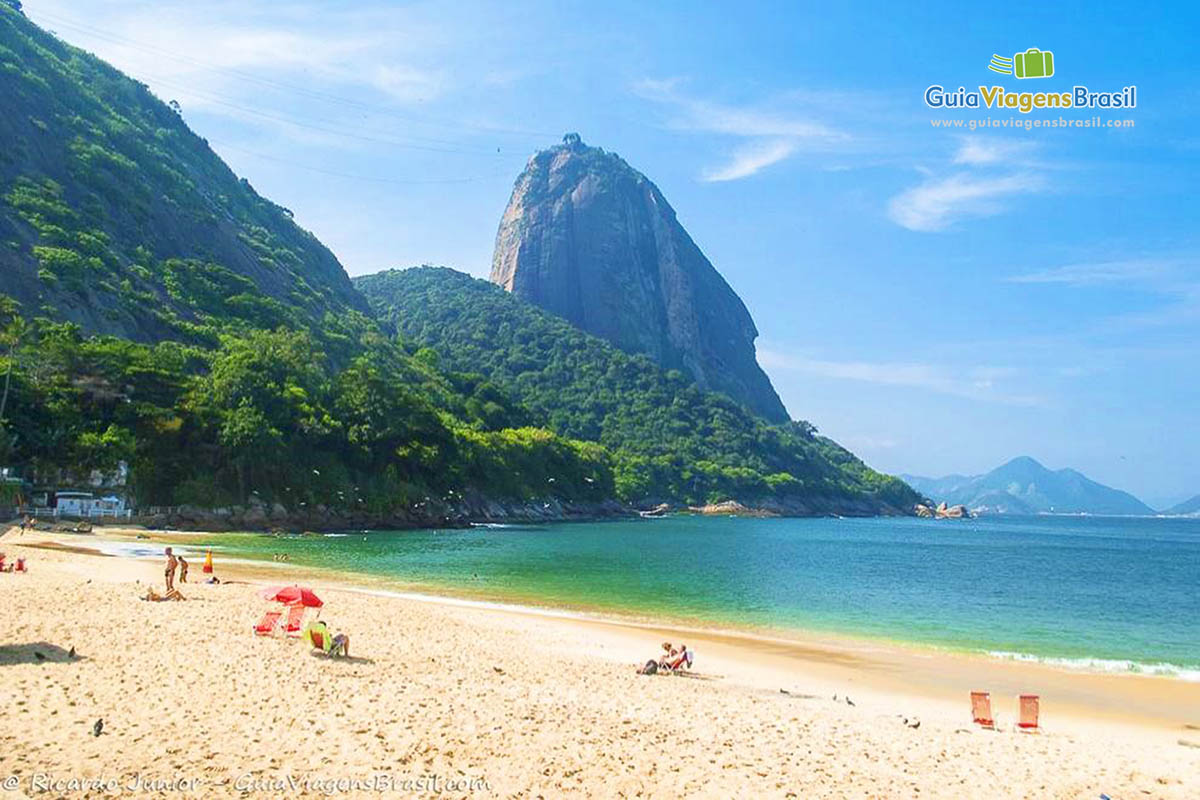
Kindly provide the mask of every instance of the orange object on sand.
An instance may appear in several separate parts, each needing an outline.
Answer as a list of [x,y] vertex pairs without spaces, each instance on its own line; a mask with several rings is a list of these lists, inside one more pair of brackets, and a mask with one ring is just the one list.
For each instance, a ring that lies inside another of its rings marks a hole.
[[212,553],[211,549],[206,551],[206,555],[204,564],[202,570],[203,573],[210,574],[214,572]]
[[995,729],[995,724],[991,708],[990,699],[990,694],[987,692],[971,692],[971,701],[973,722],[985,728],[991,729]]
[[1039,721],[1039,695],[1019,695],[1019,702],[1020,716],[1018,724],[1018,730],[1028,733],[1035,733],[1040,732]]
[[258,624],[254,626],[254,633],[258,635],[269,635],[273,632],[282,616],[283,611],[267,611]]
[[302,629],[303,618],[307,609],[302,605],[289,606],[285,628],[285,632],[290,635],[299,635]]

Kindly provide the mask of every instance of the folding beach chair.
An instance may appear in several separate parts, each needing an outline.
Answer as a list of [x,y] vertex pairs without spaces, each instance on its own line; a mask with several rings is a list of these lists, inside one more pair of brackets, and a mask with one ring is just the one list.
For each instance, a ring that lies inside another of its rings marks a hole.
[[325,623],[314,620],[304,629],[303,636],[304,640],[314,649],[328,655],[332,647],[332,637]]
[[1019,695],[1019,715],[1018,730],[1027,733],[1039,733],[1041,730],[1039,726],[1039,695]]
[[255,634],[264,636],[272,634],[279,622],[282,615],[282,611],[267,611],[263,616],[259,623],[256,624],[253,629]]
[[971,703],[973,722],[984,728],[995,730],[995,726],[990,701],[990,693],[986,692],[971,692]]
[[326,656],[346,655],[346,637],[340,634],[335,636],[330,632],[326,623],[318,620],[312,620],[304,629],[303,638],[313,649],[322,653]]
[[288,614],[285,626],[285,634],[298,636],[301,634],[303,619],[306,609],[303,605],[295,605],[289,607]]

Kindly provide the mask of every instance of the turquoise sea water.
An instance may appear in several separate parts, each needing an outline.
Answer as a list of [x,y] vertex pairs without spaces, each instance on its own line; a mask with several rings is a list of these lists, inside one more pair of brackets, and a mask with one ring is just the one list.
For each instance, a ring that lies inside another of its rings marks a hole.
[[753,629],[826,631],[1056,662],[1093,669],[1161,673],[1200,681],[1200,520],[1084,517],[986,517],[965,522],[908,519],[746,519],[677,517],[654,520],[281,537],[253,534],[215,535],[210,542],[227,556],[270,560],[274,553],[287,552],[292,564],[352,571],[392,585],[489,599]]

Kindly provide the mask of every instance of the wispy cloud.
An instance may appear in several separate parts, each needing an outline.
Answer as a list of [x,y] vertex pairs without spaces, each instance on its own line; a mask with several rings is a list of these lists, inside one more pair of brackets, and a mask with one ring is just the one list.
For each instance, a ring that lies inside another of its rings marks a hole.
[[1031,173],[1021,173],[996,177],[984,177],[962,172],[942,178],[932,178],[895,196],[889,203],[888,214],[893,221],[910,230],[924,232],[942,231],[963,218],[992,216],[1004,212],[1003,198],[1042,191],[1047,185],[1041,176]]
[[777,139],[759,142],[755,142],[739,148],[734,152],[732,160],[724,166],[706,171],[703,175],[704,180],[710,182],[730,181],[750,176],[771,165],[788,158],[795,150],[796,146],[793,141],[785,139]]
[[1026,158],[1034,149],[1034,142],[1012,139],[988,138],[973,136],[963,138],[959,149],[953,159],[953,163],[963,165],[979,166],[1003,163],[1010,164]]
[[934,364],[911,362],[834,361],[761,349],[758,353],[759,362],[766,368],[795,371],[827,378],[856,381],[888,386],[905,387],[978,400],[987,400],[1009,405],[1028,406],[1042,405],[1043,400],[1037,396],[1007,391],[1001,384],[1017,376],[1017,370],[1007,367],[978,366],[960,370]]
[[[482,21],[450,23],[441,15],[421,6],[362,5],[337,11],[335,18],[324,4],[303,0],[277,7],[217,0],[203,5],[175,0],[162,0],[153,4],[108,4],[97,14],[98,0],[82,4],[43,0],[28,10],[32,19],[72,43],[88,49],[149,86],[161,98],[179,100],[186,114],[198,111],[249,122],[255,115],[244,110],[314,119],[356,130],[375,120],[375,128],[395,130],[396,114],[405,118],[404,135],[419,136],[415,129],[461,130],[454,123],[470,128],[463,120],[440,121],[415,112],[431,104],[497,79],[508,86],[520,79],[517,72],[498,73],[495,66],[510,61],[500,47],[471,46],[482,37]],[[300,142],[313,138],[298,126],[276,131]],[[271,125],[266,116],[259,114],[259,126]],[[502,40],[493,29],[489,42]]]
[[634,90],[638,95],[668,107],[674,113],[668,124],[673,128],[684,131],[721,134],[739,141],[733,148],[726,163],[703,171],[701,177],[705,181],[729,181],[749,177],[804,150],[827,150],[850,141],[850,135],[798,108],[773,109],[762,107],[729,105],[686,95],[680,91],[681,79],[674,78],[662,80],[647,79],[634,84]]
[[918,232],[944,231],[963,219],[994,216],[1007,210],[1006,199],[1046,191],[1050,185],[1044,173],[1054,165],[1035,160],[1036,144],[1030,141],[972,136],[962,138],[948,165],[936,169],[918,164],[915,169],[926,177],[920,184],[909,188],[892,197],[888,204],[887,212],[890,219],[903,227]]
[[1141,283],[1160,280],[1171,276],[1180,262],[1173,259],[1142,258],[1127,260],[1072,264],[1008,277],[1008,281],[1014,283],[1039,284],[1061,284],[1076,287],[1092,286],[1123,283]]
[[1127,312],[1104,318],[1100,328],[1107,333],[1131,327],[1136,328],[1178,326],[1194,327],[1200,320],[1200,256],[1185,254],[1147,255],[1117,260],[1075,263],[1011,276],[1006,279],[1010,283],[1067,287],[1071,289],[1121,287],[1122,292],[1135,291],[1160,298],[1161,303],[1149,309]]

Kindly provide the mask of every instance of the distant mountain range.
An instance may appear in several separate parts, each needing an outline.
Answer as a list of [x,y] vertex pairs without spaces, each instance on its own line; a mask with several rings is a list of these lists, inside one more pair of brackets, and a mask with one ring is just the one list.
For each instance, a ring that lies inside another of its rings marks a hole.
[[[1026,514],[1045,513],[1082,513],[1128,515],[1153,515],[1155,511],[1129,493],[1100,484],[1072,469],[1050,470],[1031,457],[1021,456],[983,475],[972,476],[954,475],[938,478],[909,475],[899,476],[912,487],[936,501],[966,505],[970,510],[986,513]],[[1194,503],[1200,506],[1200,496],[1182,505]],[[1167,513],[1189,513],[1185,511],[1172,511]]]
[[1168,515],[1200,515],[1200,493],[1190,499],[1166,509],[1162,513]]

